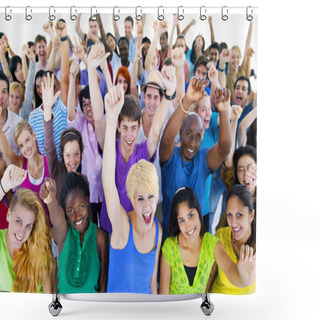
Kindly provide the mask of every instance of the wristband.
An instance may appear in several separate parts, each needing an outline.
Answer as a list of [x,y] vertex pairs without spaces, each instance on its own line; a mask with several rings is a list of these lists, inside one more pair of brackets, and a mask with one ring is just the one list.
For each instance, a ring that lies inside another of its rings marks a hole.
[[220,73],[221,72],[224,72],[226,70],[224,69],[219,68]]
[[166,89],[164,92],[164,96],[167,100],[172,101],[174,98],[175,100],[176,95],[176,91],[170,96],[166,94]]
[[66,37],[60,37],[60,41],[62,42],[68,40],[68,36],[64,36]]
[[0,181],[0,185],[2,190],[5,195],[6,193],[2,185],[1,180]]
[[182,103],[183,96],[180,100],[180,106],[184,113],[188,114],[189,112],[189,110],[187,111],[183,108]]

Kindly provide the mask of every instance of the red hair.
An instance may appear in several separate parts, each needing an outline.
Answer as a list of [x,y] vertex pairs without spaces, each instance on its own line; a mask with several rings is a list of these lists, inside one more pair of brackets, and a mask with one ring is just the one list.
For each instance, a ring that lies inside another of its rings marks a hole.
[[127,68],[128,67],[122,66],[118,69],[116,76],[115,85],[119,84],[118,83],[118,79],[120,75],[124,77],[126,80],[128,86],[126,91],[125,94],[131,94],[130,86],[131,84],[131,79],[130,74]]

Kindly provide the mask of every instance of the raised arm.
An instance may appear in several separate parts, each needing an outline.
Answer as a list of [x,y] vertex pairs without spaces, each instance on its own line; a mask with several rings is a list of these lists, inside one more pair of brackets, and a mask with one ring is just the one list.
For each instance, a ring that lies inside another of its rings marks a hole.
[[230,122],[231,132],[231,145],[230,150],[224,161],[225,165],[227,168],[231,168],[233,164],[233,157],[236,145],[236,135],[238,119],[240,118],[242,111],[242,110],[241,106],[235,105],[233,105],[231,109],[231,113],[230,117],[231,123]]
[[[153,157],[157,149],[162,129],[168,113],[170,105],[170,100],[167,100],[167,98],[163,97],[161,102],[154,116],[150,130],[147,142],[148,151],[149,159]],[[165,87],[165,91],[167,96],[173,96],[174,92],[175,92],[176,82],[175,67],[171,66],[163,66],[161,73],[158,70],[157,72],[160,77],[162,82]]]
[[209,26],[210,32],[211,39],[210,37],[210,39],[211,41],[208,47],[204,52],[204,53],[207,57],[209,54],[209,49],[211,44],[215,42],[215,38],[213,26],[212,21],[212,16],[209,16],[208,19]]
[[247,36],[246,38],[245,47],[244,51],[243,60],[241,64],[241,68],[244,72],[246,69],[247,58],[246,54],[248,50],[252,45],[253,30],[254,24],[252,19],[250,22],[250,23]]
[[247,245],[242,245],[240,251],[240,255],[239,260],[237,264],[233,263],[232,261],[226,252],[221,241],[218,241],[215,247],[214,252],[214,256],[218,266],[225,274],[230,282],[234,285],[238,287],[246,287],[253,284],[255,280],[256,260],[256,256],[253,252],[253,248],[252,248]]
[[225,72],[226,64],[229,60],[230,58],[230,50],[226,49],[223,49],[220,55],[219,62],[219,70],[218,76],[219,82],[222,88],[226,88],[226,76]]
[[56,32],[59,37],[60,37],[61,43],[61,76],[60,85],[61,95],[61,99],[64,105],[67,106],[68,101],[69,81],[69,54],[68,49],[67,32],[67,28],[66,24],[62,21],[58,21],[55,27]]
[[246,66],[245,73],[246,77],[250,79],[251,69],[251,64],[252,58],[255,52],[254,51],[250,46],[246,52],[245,51],[246,57]]
[[178,18],[177,14],[173,14],[173,22],[171,31],[168,44],[168,52],[167,56],[170,57],[172,52],[172,49],[175,30],[178,22]]
[[28,71],[27,56],[28,44],[24,44],[22,47],[21,53],[22,65],[23,73],[25,81],[27,81]]
[[115,167],[116,163],[115,140],[118,118],[124,102],[124,93],[123,88],[120,84],[110,89],[105,98],[105,105],[107,116],[104,150],[102,169],[102,180],[108,213],[112,226],[111,244],[113,248],[118,249],[116,248],[122,249],[127,240],[127,237],[129,233],[129,220],[128,215],[122,206],[121,206],[118,192],[115,181]]
[[[98,82],[98,78],[97,67],[104,62],[106,63],[106,60],[109,53],[106,54],[102,43],[98,43],[100,44],[96,44],[92,47],[88,57],[88,72],[89,86],[90,96],[93,113],[95,130],[99,144],[103,150],[105,134],[105,128],[106,124],[103,109],[104,111],[104,107],[103,100],[99,87]],[[110,90],[110,88],[107,89]]]
[[148,51],[145,62],[145,69],[147,72],[151,72],[152,70],[152,64],[154,57],[157,53],[157,44],[162,33],[166,32],[168,27],[168,25],[167,21],[163,20],[164,21],[159,21],[156,26],[155,32]]
[[253,122],[257,117],[257,108],[253,108],[253,110],[248,113],[243,119],[240,123],[238,129],[238,147],[245,145],[247,138],[247,130],[251,125]]
[[48,33],[50,39],[49,44],[47,48],[47,58],[49,58],[51,54],[52,49],[54,41],[54,32],[52,28],[53,24],[53,22],[51,21],[49,21],[43,25],[43,31],[46,33]]
[[80,26],[81,14],[82,13],[78,13],[77,18],[75,24],[75,30],[77,34],[82,41],[84,41],[85,35]]
[[70,121],[74,121],[76,117],[77,113],[76,108],[76,92],[75,86],[76,82],[76,78],[80,68],[77,59],[76,59],[74,60],[73,60],[70,66],[70,79],[68,97],[67,110],[68,114],[68,118]]
[[120,35],[117,20],[116,22],[113,18],[112,20],[114,32],[114,35],[117,42],[120,37]]
[[189,24],[185,27],[181,33],[185,35],[186,35],[189,30],[192,26],[196,24],[196,20],[194,19],[192,19]]
[[73,48],[73,52],[80,63],[81,60],[84,64],[87,69],[87,58],[86,58],[83,46],[78,42],[76,37],[74,37],[75,43],[75,47]]
[[0,39],[0,58],[2,69],[5,74],[9,80],[12,79],[12,76],[9,70],[8,62],[7,61],[5,56],[5,52],[6,48],[5,45],[5,41],[2,39]]
[[27,171],[12,164],[10,164],[6,169],[0,181],[1,184],[0,189],[0,202],[3,198],[10,190],[15,188],[22,184],[25,179],[27,175]]
[[215,94],[216,98],[216,107],[219,113],[220,124],[219,131],[219,140],[214,146],[210,148],[207,154],[207,164],[210,169],[215,170],[219,168],[221,164],[224,159],[228,154],[230,150],[231,141],[230,130],[230,122],[229,118],[230,100],[231,94],[229,90],[225,89],[217,89]]
[[[102,42],[103,43],[105,47],[105,51],[110,53],[109,58],[108,56],[108,61],[111,61],[113,56],[113,51],[107,39],[107,37],[104,28],[101,18],[100,14],[99,12],[96,16],[101,36]],[[109,89],[109,85],[107,83],[107,85]]]
[[53,72],[54,72],[55,66],[55,64],[57,53],[61,46],[61,42],[58,36],[54,36],[53,41],[52,49],[49,57],[47,65],[46,70]]
[[176,97],[173,102],[173,108],[175,109],[179,106],[180,100],[184,95],[185,93],[185,86],[184,69],[185,55],[182,48],[176,48],[172,51],[171,58],[172,63],[175,67],[176,73]]
[[172,115],[167,124],[165,128],[161,139],[159,151],[160,159],[161,163],[166,163],[171,157],[173,153],[175,144],[175,137],[179,132],[185,116],[189,111],[191,104],[196,101],[201,99],[205,88],[208,84],[208,81],[204,79],[200,79],[193,77],[191,80],[186,93],[180,101],[180,107],[176,108],[175,112]]
[[[131,94],[132,94],[138,98],[139,98],[138,95],[137,83],[139,64],[140,64],[143,62],[141,61],[142,57],[142,50],[144,46],[144,44],[142,44],[139,49],[137,45],[136,47],[135,56],[134,58],[132,72],[131,77],[130,90]],[[138,45],[138,40],[137,43]]]
[[57,190],[56,187],[56,183],[53,179],[46,177],[44,182],[41,186],[40,191],[40,197],[47,206],[49,211],[50,219],[53,226],[52,229],[52,235],[54,239],[57,244],[59,252],[61,252],[63,245],[68,233],[68,227],[64,212],[62,208],[59,204],[56,195]]

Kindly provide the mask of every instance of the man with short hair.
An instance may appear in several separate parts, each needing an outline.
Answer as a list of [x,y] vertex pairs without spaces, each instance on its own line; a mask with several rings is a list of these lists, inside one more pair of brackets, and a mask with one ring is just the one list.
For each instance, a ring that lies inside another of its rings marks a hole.
[[[19,150],[14,140],[14,131],[16,126],[22,119],[17,115],[9,110],[7,105],[9,92],[9,81],[5,74],[0,70],[0,124],[1,128],[7,139],[10,147],[14,153],[18,154]],[[1,149],[0,151],[0,157],[2,157]]]
[[47,40],[45,36],[39,34],[35,37],[34,44],[36,49],[36,53],[38,57],[38,61],[36,65],[35,75],[39,70],[46,70],[47,65],[48,61],[47,56]]
[[[219,168],[223,160],[230,150],[231,141],[230,132],[229,114],[230,102],[230,91],[225,89],[216,89],[216,107],[219,112],[220,118],[219,139],[217,143],[210,148],[200,148],[200,144],[202,139],[203,127],[202,121],[196,113],[189,113],[189,109],[192,103],[201,99],[206,85],[208,81],[204,79],[198,79],[194,77],[191,80],[187,92],[180,102],[180,106],[176,109],[164,130],[160,145],[159,153],[162,170],[163,213],[163,219],[162,223],[164,240],[168,234],[167,226],[170,214],[171,203],[176,190],[184,186],[188,186],[196,192],[202,209],[203,209],[203,198],[206,179],[211,172]],[[175,147],[175,137],[180,130],[181,143],[180,147]]]

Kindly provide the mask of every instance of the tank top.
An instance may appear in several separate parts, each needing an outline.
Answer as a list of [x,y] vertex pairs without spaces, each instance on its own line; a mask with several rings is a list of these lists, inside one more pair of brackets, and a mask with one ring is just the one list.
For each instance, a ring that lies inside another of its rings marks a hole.
[[48,222],[49,220],[50,228],[52,228],[52,225],[50,219],[49,213],[47,207],[47,206],[42,200],[39,195],[41,186],[45,180],[46,177],[50,177],[50,173],[49,170],[46,156],[43,156],[44,164],[44,169],[42,175],[40,179],[36,180],[29,174],[28,165],[28,161],[24,156],[23,159],[23,169],[28,171],[27,177],[21,185],[21,188],[25,188],[30,190],[34,192],[37,195],[41,202],[45,211]]
[[151,293],[150,286],[151,279],[154,273],[159,230],[158,222],[155,216],[154,221],[156,227],[155,248],[150,252],[146,254],[140,253],[136,248],[133,237],[133,230],[130,218],[129,217],[130,228],[128,241],[126,245],[123,249],[113,249],[110,242],[108,285],[107,292],[111,292],[140,293],[149,294]]
[[80,232],[73,228],[68,221],[69,229],[62,251],[59,256],[58,283],[58,293],[62,294],[79,293],[95,293],[99,291],[100,261],[97,249],[97,226],[88,219],[89,223],[89,226],[85,234],[82,246],[80,244]]

